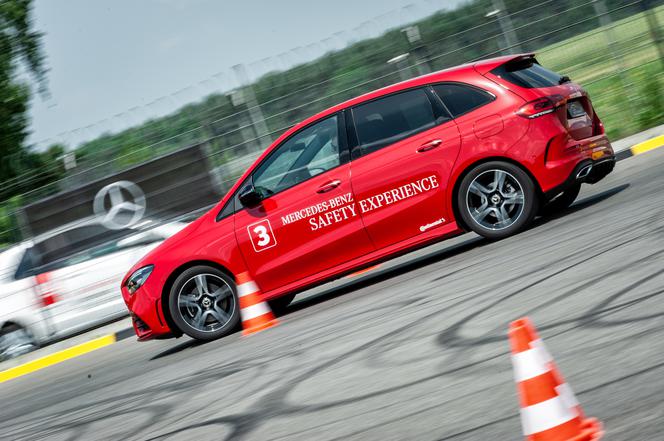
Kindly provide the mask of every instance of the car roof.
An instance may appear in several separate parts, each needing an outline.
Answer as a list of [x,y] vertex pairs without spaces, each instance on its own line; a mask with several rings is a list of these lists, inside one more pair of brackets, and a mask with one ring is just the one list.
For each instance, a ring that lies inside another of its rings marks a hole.
[[461,77],[465,73],[475,71],[483,74],[513,59],[534,57],[534,53],[525,53],[523,54],[508,55],[481,60],[452,67],[389,85],[358,96],[328,108],[310,117],[295,125],[282,134],[272,145],[276,145],[299,129],[327,116],[361,103],[372,100],[385,95],[434,82],[452,80],[452,77]]

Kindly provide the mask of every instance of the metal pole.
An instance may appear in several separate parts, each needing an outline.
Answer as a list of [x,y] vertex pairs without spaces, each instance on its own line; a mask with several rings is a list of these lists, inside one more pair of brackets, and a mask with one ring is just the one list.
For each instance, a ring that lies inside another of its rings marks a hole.
[[[249,83],[249,79],[244,65],[240,64],[231,67],[235,73],[239,83],[242,88],[243,95],[257,138],[261,138],[259,144],[268,146],[272,141],[265,120],[252,88]],[[262,142],[265,138],[268,142]]]
[[416,68],[419,75],[424,75],[433,72],[429,63],[430,57],[426,48],[423,43],[418,25],[413,25],[400,30],[406,37],[410,47],[410,52],[415,55]]
[[593,6],[601,27],[604,29],[607,45],[612,54],[617,70],[618,77],[622,87],[622,92],[627,99],[628,106],[631,112],[635,112],[635,105],[633,101],[633,98],[628,91],[632,88],[631,83],[627,75],[623,58],[617,48],[617,41],[614,30],[611,26],[612,22],[605,4],[604,0],[593,0]]
[[407,60],[409,53],[404,53],[392,58],[386,62],[387,64],[394,65],[396,72],[399,76],[402,81],[405,81],[411,78],[411,74]]
[[659,57],[661,63],[664,64],[664,39],[662,35],[655,11],[652,4],[652,0],[641,0],[639,4],[646,18],[650,35],[657,49]]
[[506,53],[519,53],[523,52],[521,46],[518,41],[512,22],[511,18],[506,9],[503,0],[492,0],[492,7],[497,11],[497,19],[507,46],[505,50]]

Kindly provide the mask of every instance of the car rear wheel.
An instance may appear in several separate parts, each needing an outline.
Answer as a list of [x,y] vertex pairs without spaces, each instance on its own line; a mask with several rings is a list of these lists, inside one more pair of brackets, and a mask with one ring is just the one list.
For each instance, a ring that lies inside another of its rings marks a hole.
[[232,278],[216,268],[205,266],[196,266],[186,270],[177,278],[171,289],[169,300],[169,311],[174,322],[182,332],[193,338],[201,340],[212,340],[228,334],[237,328],[240,320],[240,316],[235,284]]
[[499,161],[492,161],[480,165],[471,170],[463,179],[457,195],[457,202],[460,215],[467,226],[479,235],[492,239],[500,239],[513,234],[521,230],[531,222],[537,212],[539,203],[534,184],[530,176],[517,166],[510,163]]

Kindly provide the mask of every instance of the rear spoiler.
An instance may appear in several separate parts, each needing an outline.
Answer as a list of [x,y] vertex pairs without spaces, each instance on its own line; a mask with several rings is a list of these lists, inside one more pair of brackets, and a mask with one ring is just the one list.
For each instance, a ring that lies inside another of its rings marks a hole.
[[504,64],[524,61],[525,60],[534,59],[536,53],[523,53],[525,54],[510,55],[479,61],[473,64],[474,69],[479,73],[483,75],[500,66]]

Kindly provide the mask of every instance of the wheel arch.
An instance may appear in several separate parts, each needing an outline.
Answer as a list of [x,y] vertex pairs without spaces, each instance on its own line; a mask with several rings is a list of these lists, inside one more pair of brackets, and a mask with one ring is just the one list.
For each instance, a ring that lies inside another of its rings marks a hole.
[[234,280],[236,280],[232,272],[222,264],[212,260],[199,259],[190,261],[181,265],[171,272],[163,286],[161,296],[161,310],[165,320],[170,329],[175,333],[181,335],[182,331],[177,326],[173,320],[168,307],[168,298],[173,285],[178,276],[188,269],[197,266],[209,266],[217,269],[226,274]]
[[544,195],[539,182],[530,170],[523,164],[509,157],[503,156],[492,156],[479,159],[466,165],[456,179],[451,194],[451,204],[454,217],[459,226],[466,231],[470,231],[469,227],[460,215],[460,209],[458,205],[458,193],[461,183],[465,177],[471,170],[480,165],[488,162],[497,161],[507,162],[518,167],[528,175],[534,184],[538,198],[541,200]]
[[25,329],[28,329],[19,321],[17,321],[13,319],[11,319],[0,323],[0,334],[9,328],[14,327]]
[[10,319],[0,323],[0,335],[13,328],[19,330],[23,329],[36,347],[37,347],[41,344],[39,340],[39,336],[36,336],[33,331],[27,323],[22,321],[15,318]]

